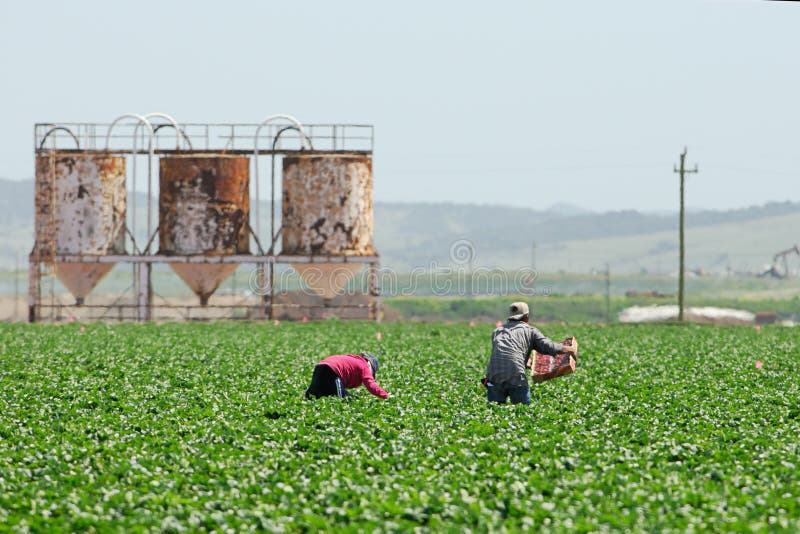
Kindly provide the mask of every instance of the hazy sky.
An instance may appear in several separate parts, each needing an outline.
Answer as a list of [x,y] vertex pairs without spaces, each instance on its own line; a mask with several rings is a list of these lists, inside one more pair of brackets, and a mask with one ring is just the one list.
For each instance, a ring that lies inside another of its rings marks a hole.
[[125,112],[165,111],[183,122],[256,122],[273,113],[289,113],[308,123],[370,123],[375,125],[375,198],[380,201],[444,201],[546,207],[563,201],[599,211],[622,209],[675,210],[677,203],[677,177],[671,170],[685,144],[690,164],[699,163],[701,173],[690,177],[686,201],[692,207],[729,208],[776,200],[800,201],[800,2],[690,0],[459,2],[299,1],[46,1],[0,0],[0,62],[1,70],[0,177],[19,179],[33,176],[32,130],[34,122],[108,122]]

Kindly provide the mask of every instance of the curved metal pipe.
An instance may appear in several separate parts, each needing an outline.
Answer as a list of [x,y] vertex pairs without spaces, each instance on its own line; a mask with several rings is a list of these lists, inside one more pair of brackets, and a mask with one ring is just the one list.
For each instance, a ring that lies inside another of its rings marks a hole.
[[[134,118],[138,120],[137,127],[140,123],[144,123],[150,131],[150,137],[152,140],[152,131],[153,131],[151,123],[149,122],[147,118],[141,115],[132,113],[126,113],[119,116],[109,125],[106,136],[106,150],[109,150],[110,135],[113,129],[118,122],[126,118]],[[136,138],[134,135],[134,147],[136,143]]]
[[301,141],[305,148],[313,150],[313,146],[311,140],[304,130],[302,123],[292,116],[285,114],[276,114],[268,117],[263,120],[262,121],[257,128],[255,134],[255,151],[258,152],[258,143],[260,132],[262,127],[276,120],[282,119],[288,121],[298,128],[299,132],[302,134]]
[[[171,123],[176,132],[176,149],[181,150],[180,137],[179,133],[183,134],[184,137],[186,137],[185,133],[181,130],[176,120],[171,116],[167,114],[160,112],[152,112],[143,116],[149,120],[154,117],[158,117],[166,120]],[[191,143],[189,143],[189,144],[191,148]]]
[[110,135],[115,125],[120,121],[127,118],[132,118],[138,121],[134,130],[132,159],[133,165],[132,173],[131,224],[131,232],[135,234],[136,226],[136,163],[138,132],[138,128],[140,124],[144,123],[147,128],[149,134],[148,159],[148,194],[147,225],[147,236],[150,236],[151,214],[151,194],[152,172],[152,164],[154,156],[154,133],[152,125],[146,117],[137,114],[127,113],[120,116],[109,125],[106,136],[106,150],[109,150]]
[[39,148],[40,150],[44,148],[45,142],[50,135],[51,134],[56,131],[64,131],[68,133],[72,137],[75,142],[78,149],[80,149],[80,144],[78,139],[75,135],[69,128],[62,126],[55,126],[46,132],[41,141]]
[[[263,127],[272,122],[281,119],[285,120],[293,124],[301,134],[301,143],[303,147],[313,150],[313,145],[310,138],[305,132],[301,123],[292,116],[284,114],[276,114],[265,118],[257,127],[254,137],[255,182],[256,202],[255,210],[256,218],[256,232],[260,231],[260,208],[259,163],[259,141],[260,133]],[[272,199],[271,212],[271,216],[274,220],[274,185],[271,195]],[[273,235],[270,239],[274,239]]]
[[271,208],[270,227],[271,239],[270,254],[274,253],[274,248],[277,235],[275,232],[275,215],[274,211],[275,203],[275,150],[282,134],[289,130],[294,130],[303,133],[300,129],[292,125],[283,128],[277,132],[273,140],[272,146],[271,163]]
[[[179,129],[179,133],[184,139],[188,145],[189,150],[194,150],[191,141],[183,129]],[[174,125],[167,123],[162,123],[164,124],[159,124],[154,127],[154,134],[156,134],[161,128],[166,127],[174,127]]]
[[[172,116],[162,112],[151,112],[144,115],[151,127],[152,131],[150,142],[150,153],[147,196],[148,201],[147,210],[147,245],[143,251],[144,255],[149,253],[150,246],[154,239],[160,225],[156,225],[156,229],[151,235],[152,223],[152,204],[153,196],[152,192],[153,188],[152,177],[152,160],[155,147],[155,135],[161,125],[153,129],[149,119],[156,117],[167,120],[176,132],[176,149],[181,151],[181,133],[185,138],[186,135]],[[139,123],[137,125],[134,131],[134,138],[138,133]],[[192,143],[187,138],[190,148]]]
[[279,130],[273,139],[272,148],[273,152],[275,150],[280,137],[285,131],[290,130],[294,130],[304,135],[303,131],[297,127],[293,125],[287,126]]

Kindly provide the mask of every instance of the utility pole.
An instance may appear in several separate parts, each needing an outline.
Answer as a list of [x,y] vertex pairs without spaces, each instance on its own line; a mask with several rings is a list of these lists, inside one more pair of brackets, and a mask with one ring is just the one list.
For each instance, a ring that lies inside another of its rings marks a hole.
[[685,161],[687,153],[686,146],[680,156],[680,168],[674,167],[674,172],[680,174],[680,206],[679,239],[680,255],[679,264],[679,313],[678,320],[683,323],[684,317],[684,295],[685,273],[685,255],[684,232],[685,206],[685,174],[690,173],[699,173],[697,164],[693,170],[687,170],[685,167]]
[[535,271],[536,267],[536,241],[532,241],[531,254],[531,267],[532,271]]

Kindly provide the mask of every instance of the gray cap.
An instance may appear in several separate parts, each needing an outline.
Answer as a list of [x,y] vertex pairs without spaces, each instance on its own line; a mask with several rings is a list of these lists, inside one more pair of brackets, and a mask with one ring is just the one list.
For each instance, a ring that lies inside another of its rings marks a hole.
[[520,320],[529,314],[529,308],[526,302],[513,302],[509,308],[510,312],[509,320]]
[[366,360],[369,364],[373,373],[373,377],[376,377],[379,366],[379,362],[378,358],[370,353],[366,352],[363,352],[359,355]]

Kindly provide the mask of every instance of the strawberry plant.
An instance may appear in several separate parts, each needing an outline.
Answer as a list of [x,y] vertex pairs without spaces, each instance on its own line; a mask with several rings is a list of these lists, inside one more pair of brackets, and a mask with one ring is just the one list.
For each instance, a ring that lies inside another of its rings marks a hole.
[[[797,531],[800,527],[799,439],[800,431],[800,357],[795,329],[695,326],[547,326],[544,333],[558,340],[574,334],[582,347],[575,374],[532,386],[532,406],[488,405],[479,381],[485,372],[492,326],[347,323],[331,321],[319,323],[114,325],[0,325],[0,526],[11,531],[151,530],[400,531],[431,529],[594,531]],[[382,358],[377,382],[395,396],[383,402],[360,388],[352,400],[302,398],[314,364],[331,353],[370,351]]]

